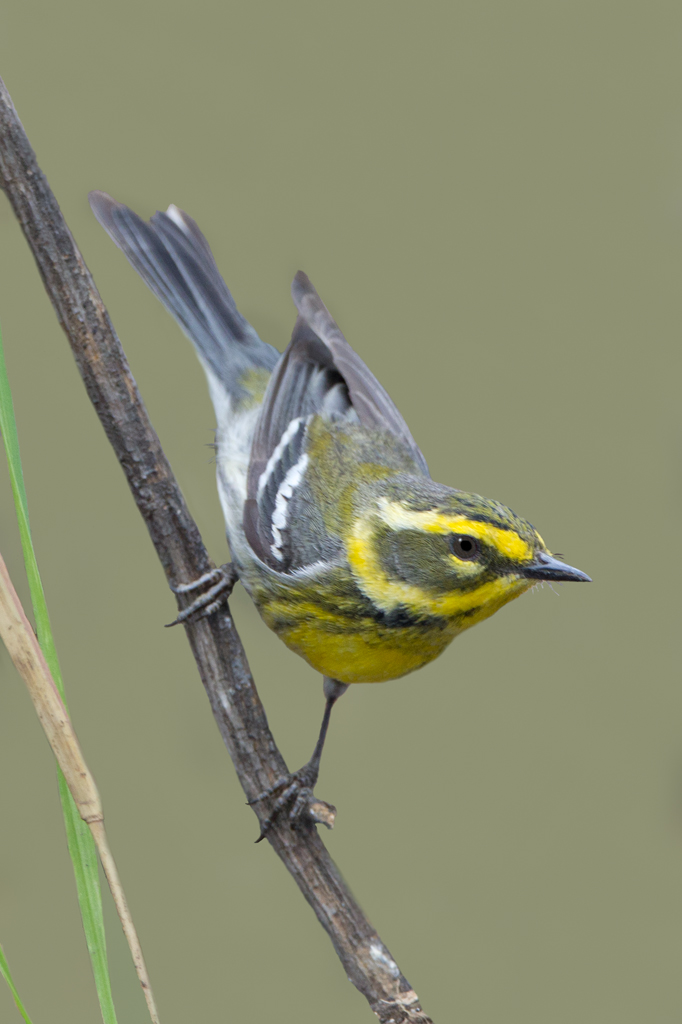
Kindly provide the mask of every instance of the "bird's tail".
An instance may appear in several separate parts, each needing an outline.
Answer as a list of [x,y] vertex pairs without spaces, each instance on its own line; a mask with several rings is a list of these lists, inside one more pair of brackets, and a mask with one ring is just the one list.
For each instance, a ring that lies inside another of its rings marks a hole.
[[280,354],[261,339],[237,309],[234,300],[219,271],[207,242],[193,219],[172,204],[165,213],[156,212],[148,223],[144,221],[130,209],[100,190],[89,194],[90,204],[97,219],[153,292],[177,321],[194,346],[207,374],[217,411],[216,383],[230,400],[227,404],[233,410],[245,399],[252,399],[254,382],[260,392]]

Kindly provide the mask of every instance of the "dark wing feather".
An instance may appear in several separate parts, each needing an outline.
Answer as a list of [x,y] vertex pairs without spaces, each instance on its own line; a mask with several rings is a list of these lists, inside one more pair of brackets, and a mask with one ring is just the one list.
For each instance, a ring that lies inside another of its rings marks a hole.
[[[268,384],[252,444],[244,518],[245,533],[253,549],[265,563],[281,570],[292,570],[324,556],[329,551],[306,493],[304,444],[307,422],[313,414],[360,423],[369,429],[390,433],[405,447],[420,470],[428,476],[427,465],[403,418],[384,389],[349,345],[305,274],[299,272],[293,282],[292,292],[299,314],[290,343]],[[284,521],[296,524],[296,535],[293,539],[280,525]]]
[[410,451],[417,464],[427,476],[428,468],[424,458],[401,414],[383,387],[348,343],[307,276],[299,270],[292,285],[292,295],[301,317],[318,338],[322,340],[330,352],[335,366],[346,382],[352,403],[362,424],[368,427],[389,432],[401,441]]
[[117,202],[104,192],[90,192],[89,200],[96,217],[149,287],[178,322],[197,349],[204,362],[230,393],[237,396],[241,394],[240,379],[243,373],[253,367],[273,368],[280,354],[260,339],[255,331],[239,312],[233,298],[218,269],[208,244],[195,222],[177,207],[171,206],[166,213],[156,212],[148,224],[126,206]]

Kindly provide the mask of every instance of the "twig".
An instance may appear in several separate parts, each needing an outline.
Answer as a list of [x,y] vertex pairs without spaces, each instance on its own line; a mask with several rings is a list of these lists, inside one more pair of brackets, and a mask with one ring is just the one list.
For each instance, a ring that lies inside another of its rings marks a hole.
[[98,850],[126,937],[153,1024],[160,1023],[143,954],[107,840],[100,798],[93,778],[86,764],[70,719],[36,638],[11,581],[3,559],[0,554],[0,636],[26,685],[37,714],[82,819],[88,824]]
[[[5,87],[0,79],[0,186],[6,193],[23,230],[59,320],[67,336],[87,390],[122,467],[171,586],[197,578],[213,567],[154,431],[101,298],[37,161]],[[432,1024],[419,1006],[418,998],[355,901],[314,828],[292,830],[283,819],[272,826],[267,836],[328,934],[350,980],[366,998],[382,1024]],[[213,713],[247,798],[252,799],[284,774],[287,767],[274,741],[241,644],[228,610],[184,625]],[[268,814],[272,804],[266,800],[253,808],[262,821]]]

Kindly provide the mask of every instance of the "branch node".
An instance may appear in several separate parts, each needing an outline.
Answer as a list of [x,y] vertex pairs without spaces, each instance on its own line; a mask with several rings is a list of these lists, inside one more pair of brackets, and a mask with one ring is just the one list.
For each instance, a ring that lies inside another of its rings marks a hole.
[[313,822],[320,824],[331,830],[334,826],[337,810],[335,806],[315,798],[309,805],[308,813]]

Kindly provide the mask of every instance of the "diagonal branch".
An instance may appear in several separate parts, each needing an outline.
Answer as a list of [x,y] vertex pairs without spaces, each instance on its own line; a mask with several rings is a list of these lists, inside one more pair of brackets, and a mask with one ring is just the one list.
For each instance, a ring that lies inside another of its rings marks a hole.
[[[68,339],[88,393],[117,456],[171,586],[196,578],[213,567],[153,428],[101,298],[37,161],[5,86],[0,79],[0,186],[6,193],[32,251],[46,289]],[[314,828],[292,830],[286,820],[278,820],[266,835],[328,934],[350,980],[359,989],[383,1024],[430,1024],[414,992],[356,902]],[[247,798],[252,799],[284,774],[287,768],[272,736],[244,651],[228,610],[184,626],[216,721]],[[254,807],[262,821],[270,810],[266,801]]]

